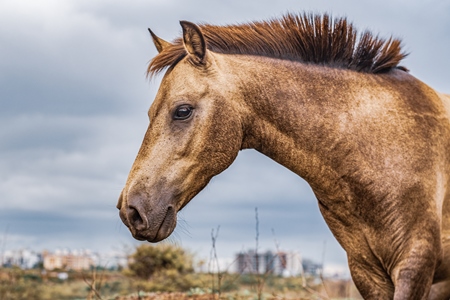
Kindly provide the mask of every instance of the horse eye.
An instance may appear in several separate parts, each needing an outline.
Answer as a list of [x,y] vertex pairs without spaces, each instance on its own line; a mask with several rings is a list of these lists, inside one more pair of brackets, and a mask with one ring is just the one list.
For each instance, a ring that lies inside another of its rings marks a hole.
[[189,105],[182,105],[178,107],[177,108],[173,116],[174,119],[177,120],[184,120],[188,118],[192,115],[193,107],[192,107]]

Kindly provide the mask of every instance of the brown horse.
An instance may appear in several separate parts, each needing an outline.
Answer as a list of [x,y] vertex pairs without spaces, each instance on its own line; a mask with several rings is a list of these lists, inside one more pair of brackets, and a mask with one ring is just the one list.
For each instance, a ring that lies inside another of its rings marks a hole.
[[177,214],[212,178],[230,166],[241,149],[253,148],[293,171],[308,182],[316,195],[321,212],[334,235],[346,251],[353,280],[365,299],[450,299],[450,96],[439,93],[409,74],[405,68],[397,66],[403,57],[399,40],[376,38],[368,32],[358,35],[354,27],[343,18],[333,19],[326,15],[288,15],[280,19],[232,26],[196,25],[182,20],[183,36],[172,43],[162,40],[150,31],[159,54],[151,62],[148,69],[150,76],[168,67],[149,113],[150,124],[139,152],[119,200],[120,217],[136,239],[157,242],[169,236],[175,228]]

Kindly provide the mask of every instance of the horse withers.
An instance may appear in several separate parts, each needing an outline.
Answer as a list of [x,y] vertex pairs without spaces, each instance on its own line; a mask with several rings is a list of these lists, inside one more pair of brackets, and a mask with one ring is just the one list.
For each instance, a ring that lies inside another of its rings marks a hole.
[[399,64],[404,57],[399,39],[379,39],[368,32],[358,35],[355,28],[343,18],[331,19],[328,15],[288,14],[281,19],[230,26],[197,25],[182,20],[183,36],[169,43],[150,32],[159,54],[151,61],[148,71],[151,76],[167,68],[156,97],[149,111],[150,124],[119,200],[120,217],[136,239],[157,242],[169,236],[175,228],[177,214],[212,178],[230,166],[240,150],[253,147],[305,179],[313,189],[321,212],[330,229],[347,254],[352,277],[362,296],[367,299],[450,299],[450,96],[441,94],[412,76]]

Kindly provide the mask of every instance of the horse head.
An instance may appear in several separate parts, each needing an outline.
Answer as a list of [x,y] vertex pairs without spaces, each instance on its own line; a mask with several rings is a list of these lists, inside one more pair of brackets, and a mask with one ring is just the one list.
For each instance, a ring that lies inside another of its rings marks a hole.
[[[241,147],[243,134],[242,123],[236,108],[227,100],[232,94],[233,84],[226,84],[227,76],[222,76],[213,53],[207,50],[205,40],[199,26],[182,20],[183,38],[179,43],[183,46],[184,56],[173,66],[169,68],[163,78],[157,95],[149,110],[150,123],[139,151],[117,205],[122,220],[136,239],[157,242],[167,238],[173,231],[176,226],[178,212],[198,193],[205,187],[211,178],[226,169],[235,159]],[[164,56],[169,49],[178,46],[160,39],[150,31],[155,45],[160,55]]]

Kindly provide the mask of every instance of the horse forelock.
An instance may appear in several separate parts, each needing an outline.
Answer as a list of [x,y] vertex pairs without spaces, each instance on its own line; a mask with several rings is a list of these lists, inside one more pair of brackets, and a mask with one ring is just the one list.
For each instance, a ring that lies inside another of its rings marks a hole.
[[[301,15],[288,14],[279,19],[235,25],[219,26],[204,24],[199,25],[206,41],[207,48],[211,51],[224,54],[256,55],[348,69],[369,73],[383,73],[397,67],[406,70],[405,68],[398,66],[400,62],[407,54],[402,51],[401,41],[392,37],[386,40],[378,37],[367,31],[358,36],[357,31],[352,24],[347,22],[347,18],[338,18],[332,19],[328,14],[318,15],[305,13]],[[148,75],[152,76],[166,68],[175,66],[179,61],[187,55],[181,38],[177,38],[170,46],[166,48],[153,58],[148,67]]]

